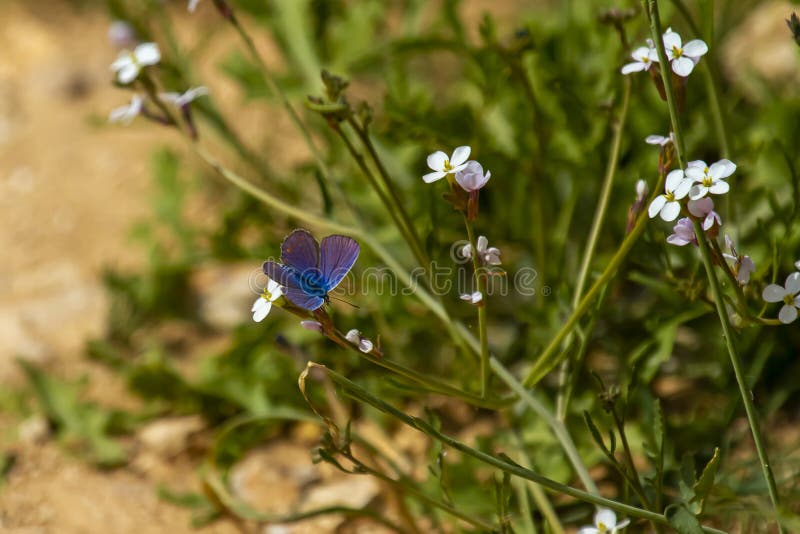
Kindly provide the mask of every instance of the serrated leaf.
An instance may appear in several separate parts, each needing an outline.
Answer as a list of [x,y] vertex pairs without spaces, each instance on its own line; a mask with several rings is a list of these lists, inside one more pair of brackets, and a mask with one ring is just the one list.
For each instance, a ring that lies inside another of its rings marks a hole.
[[691,502],[699,504],[699,509],[698,513],[702,513],[704,508],[705,500],[713,487],[714,481],[720,461],[719,448],[715,448],[713,456],[706,465],[701,475],[697,481],[693,486],[693,490],[695,495]]
[[703,529],[697,517],[689,511],[689,509],[683,504],[677,504],[666,507],[665,514],[671,526],[680,534],[703,534]]

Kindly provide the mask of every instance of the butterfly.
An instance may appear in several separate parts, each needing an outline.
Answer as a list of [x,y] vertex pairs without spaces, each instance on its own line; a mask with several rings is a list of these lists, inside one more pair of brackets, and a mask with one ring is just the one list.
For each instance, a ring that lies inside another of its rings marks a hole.
[[354,239],[343,235],[331,235],[323,238],[320,245],[307,230],[297,229],[288,235],[281,244],[281,263],[266,261],[263,265],[263,271],[271,279],[276,281],[285,288],[285,297],[294,304],[309,311],[314,311],[330,300],[328,293],[338,286],[354,265],[360,251],[360,246]]

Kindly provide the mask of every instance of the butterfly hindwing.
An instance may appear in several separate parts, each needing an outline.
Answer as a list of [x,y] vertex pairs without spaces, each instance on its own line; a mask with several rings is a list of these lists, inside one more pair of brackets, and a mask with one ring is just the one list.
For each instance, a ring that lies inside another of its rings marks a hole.
[[271,279],[276,281],[283,287],[284,295],[288,300],[297,306],[312,311],[322,306],[325,299],[317,294],[311,294],[301,280],[299,273],[291,267],[271,261],[266,261],[263,266],[264,273]]
[[359,255],[360,247],[358,243],[350,237],[341,235],[331,235],[323,238],[320,248],[320,258],[319,267],[324,284],[327,292],[334,289],[344,278],[352,268]]

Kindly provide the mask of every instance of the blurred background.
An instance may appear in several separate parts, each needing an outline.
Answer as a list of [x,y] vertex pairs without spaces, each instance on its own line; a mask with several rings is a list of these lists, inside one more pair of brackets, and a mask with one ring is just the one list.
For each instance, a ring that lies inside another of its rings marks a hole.
[[[118,53],[111,22],[128,13],[136,33],[155,32],[172,62],[163,69],[174,80],[208,86],[214,104],[202,104],[201,136],[234,166],[258,182],[277,175],[278,189],[310,209],[327,209],[314,175],[311,153],[273,97],[266,95],[239,43],[207,0],[191,15],[183,1],[170,1],[147,17],[145,2],[2,0],[0,8],[0,348],[0,530],[12,532],[187,532],[241,532],[245,521],[217,506],[197,472],[211,449],[225,452],[214,458],[231,470],[228,480],[238,498],[264,512],[278,514],[340,503],[359,508],[374,504],[385,489],[372,478],[347,476],[310,462],[309,452],[320,435],[316,425],[303,421],[295,374],[307,352],[328,357],[324,344],[297,330],[294,318],[280,318],[267,329],[250,321],[248,277],[293,225],[230,189],[196,160],[184,141],[171,131],[140,119],[129,127],[107,125],[107,112],[128,102],[129,93],[113,86],[109,66]],[[447,86],[462,68],[439,56],[431,66],[417,57],[395,70],[381,68],[383,58],[365,53],[385,28],[394,37],[456,19],[459,42],[481,47],[481,23],[488,14],[501,42],[508,43],[520,27],[538,28],[533,40],[556,57],[563,27],[545,16],[566,9],[557,2],[510,0],[464,0],[460,2],[302,2],[305,10],[291,10],[291,2],[236,2],[261,54],[298,107],[307,94],[321,94],[317,66],[328,66],[353,79],[348,95],[374,105],[383,142],[399,146],[394,168],[424,170],[424,152],[464,143],[476,146],[508,176],[523,147],[512,147],[517,126],[502,118],[515,104],[501,96],[485,114],[481,131],[459,136],[458,116],[480,117],[486,93],[497,96],[512,75],[505,71],[496,80],[486,79],[488,58],[466,76],[475,85],[460,104],[449,100],[458,87]],[[739,143],[748,147],[769,145],[769,112],[780,118],[776,136],[798,132],[798,47],[789,39],[784,21],[796,4],[767,1],[731,5],[719,43],[719,73],[726,82],[730,113],[763,117]],[[768,402],[774,412],[775,452],[795,450],[800,441],[796,388],[779,381],[797,370],[798,336],[789,334],[769,341],[783,359],[767,372],[781,394]],[[520,263],[534,255],[513,213],[530,214],[530,206],[518,206],[510,185],[489,199],[487,214],[497,213],[510,198],[512,214],[497,223],[493,240]],[[604,129],[559,115],[581,141],[557,139],[564,168],[585,157],[584,168],[602,168]],[[654,379],[653,391],[682,407],[708,379],[724,391],[726,371],[694,368],[690,377],[669,372]],[[521,334],[539,315],[509,325],[500,319],[514,314],[511,303],[500,310],[495,341],[514,362],[548,338],[547,334]],[[367,302],[365,310],[383,310],[373,325],[413,353],[437,337],[420,329],[383,322],[401,305]],[[377,527],[332,514],[263,532],[366,532]],[[465,439],[492,434],[493,419],[455,404],[440,407]],[[296,409],[287,417],[301,422],[248,426],[235,445],[220,439],[220,430],[240,416],[264,416],[276,407]],[[313,18],[294,20],[314,36],[318,55],[311,58],[272,20],[314,12]],[[434,221],[421,223],[429,243],[446,244],[458,234],[427,232],[450,216],[445,207],[430,208],[430,189],[413,199],[416,213],[434,210]],[[617,67],[601,75],[584,111],[589,116],[611,102]],[[624,228],[624,205],[629,201],[644,158],[628,154],[622,162],[631,169],[613,226]],[[425,444],[413,433],[393,428],[392,441],[412,458],[423,456]],[[573,17],[594,29],[603,2],[572,3]],[[667,133],[665,119],[659,132],[633,108],[631,138]],[[555,276],[562,267],[534,259],[541,275],[568,300],[567,288]],[[574,266],[584,231],[579,223],[563,255],[565,264]],[[348,355],[344,366],[375,388],[380,380]],[[764,176],[781,151],[749,162],[752,175]],[[574,70],[578,82],[588,82],[600,67],[592,64]],[[678,342],[697,349],[696,329],[681,329]],[[389,435],[380,420],[364,427],[378,441]],[[406,78],[409,72],[428,77],[429,95]],[[540,313],[545,324],[557,324],[559,305]],[[437,43],[408,40],[406,54]],[[797,157],[797,137],[784,137],[786,151]],[[399,178],[408,190],[419,178],[407,170]],[[614,66],[624,57],[617,43],[608,53]],[[657,102],[652,88],[642,83],[643,101]],[[601,346],[593,355],[601,370],[608,353]],[[637,22],[630,41],[643,41],[644,28]],[[616,42],[610,29],[594,45]],[[738,419],[734,441],[748,438]],[[424,323],[425,314],[412,306],[409,315]],[[342,310],[355,321],[367,321],[360,312]],[[700,145],[708,129],[693,134],[691,142]],[[452,133],[424,131],[444,123]],[[553,90],[570,86],[566,72]],[[788,269],[796,235],[783,260]],[[420,118],[440,106],[427,125]],[[791,102],[782,107],[769,104],[776,98]],[[225,116],[235,135],[216,119]],[[400,115],[405,105],[420,113]],[[413,366],[426,359],[409,355]]]

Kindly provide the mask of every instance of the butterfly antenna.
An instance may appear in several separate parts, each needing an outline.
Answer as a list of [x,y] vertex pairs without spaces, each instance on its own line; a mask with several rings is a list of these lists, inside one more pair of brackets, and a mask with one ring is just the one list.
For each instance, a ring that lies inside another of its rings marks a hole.
[[353,307],[354,308],[359,309],[361,308],[357,305],[351,302],[345,300],[341,298],[333,296],[329,296],[331,299],[339,301],[349,305]]

